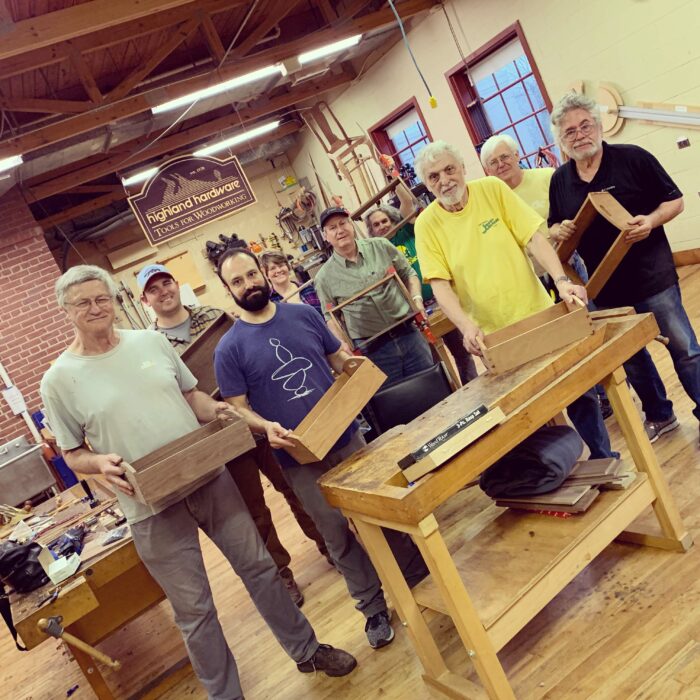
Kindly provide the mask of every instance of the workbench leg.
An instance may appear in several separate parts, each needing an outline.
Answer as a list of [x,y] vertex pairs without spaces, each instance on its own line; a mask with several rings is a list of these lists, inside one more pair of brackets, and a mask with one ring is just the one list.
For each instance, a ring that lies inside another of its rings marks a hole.
[[462,383],[456,366],[456,362],[447,348],[442,338],[437,338],[434,347],[436,352],[446,368],[451,380],[452,385],[452,390],[455,391],[462,386]]
[[653,507],[664,537],[630,531],[622,533],[619,539],[666,549],[687,550],[692,544],[692,538],[683,523],[654,450],[650,442],[635,406],[627,384],[625,370],[621,367],[604,379],[603,383],[615,416],[638,471],[646,473],[656,496]]
[[452,558],[437,528],[426,536],[413,535],[414,540],[419,548],[446,605],[450,615],[464,645],[491,700],[515,700],[515,696],[490,640],[466,590]]
[[402,574],[394,556],[380,527],[362,520],[360,515],[348,514],[352,520],[386,590],[390,596],[407,631],[427,675],[436,679],[447,673],[448,669],[424,618]]
[[114,700],[114,696],[106,683],[97,666],[96,662],[91,656],[72,646],[68,645],[71,652],[87,681],[92,688],[96,696],[100,700]]

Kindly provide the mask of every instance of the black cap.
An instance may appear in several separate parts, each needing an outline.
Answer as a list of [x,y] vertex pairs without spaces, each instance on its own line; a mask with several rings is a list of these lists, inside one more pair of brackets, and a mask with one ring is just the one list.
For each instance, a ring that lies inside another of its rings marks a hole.
[[340,215],[349,217],[350,215],[348,211],[343,207],[331,207],[326,209],[321,213],[320,218],[320,224],[321,228],[324,228],[325,224],[329,218],[333,216]]

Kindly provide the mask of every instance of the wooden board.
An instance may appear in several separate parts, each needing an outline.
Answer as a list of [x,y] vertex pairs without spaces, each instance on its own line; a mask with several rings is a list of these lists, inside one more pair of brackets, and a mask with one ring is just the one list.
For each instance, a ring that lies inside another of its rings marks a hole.
[[158,249],[149,245],[146,240],[133,243],[125,246],[107,254],[107,258],[113,270],[117,271],[130,266],[137,262],[157,255]]
[[589,336],[593,333],[593,325],[586,308],[582,307],[570,312],[564,302],[555,305],[493,333],[486,335],[481,344],[484,363],[490,373],[500,374]]
[[255,443],[246,423],[239,417],[230,422],[213,421],[130,464],[122,463],[126,469],[125,476],[134,489],[136,499],[147,505],[157,506],[176,501],[183,492],[199,482],[203,483],[226,462],[253,448]]
[[193,257],[188,250],[178,254],[158,259],[158,263],[166,266],[174,278],[181,284],[189,284],[195,292],[199,291],[205,288],[206,284],[199,271]]
[[295,447],[284,449],[300,464],[315,462],[324,458],[339,438],[386,380],[386,375],[367,358],[353,357],[345,361],[342,373],[295,430]]
[[626,254],[633,243],[624,240],[629,227],[629,222],[632,216],[609,192],[590,192],[573,220],[576,230],[573,236],[560,244],[557,249],[558,256],[562,262],[568,261],[576,249],[582,237],[595,218],[600,214],[621,232],[586,284],[586,289],[590,300],[594,300]]
[[181,358],[196,378],[198,382],[197,388],[211,395],[217,390],[217,385],[213,362],[214,351],[223,335],[233,326],[234,319],[223,311],[220,316],[198,337],[182,353]]

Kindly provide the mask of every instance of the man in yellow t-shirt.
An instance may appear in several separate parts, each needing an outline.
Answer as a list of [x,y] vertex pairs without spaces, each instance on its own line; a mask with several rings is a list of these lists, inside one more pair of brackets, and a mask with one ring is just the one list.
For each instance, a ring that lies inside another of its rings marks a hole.
[[[419,154],[414,164],[417,174],[436,199],[418,217],[415,225],[417,253],[425,281],[432,286],[436,299],[448,317],[463,334],[465,348],[473,354],[480,355],[479,338],[550,306],[553,302],[537,278],[525,253],[526,249],[551,277],[562,300],[573,305],[575,296],[585,303],[587,299],[585,289],[572,283],[565,274],[555,251],[540,230],[545,221],[503,182],[493,176],[467,182],[462,157],[454,147],[440,140],[427,146]],[[569,407],[569,416],[591,451],[592,459],[613,456],[595,392],[591,389]]]

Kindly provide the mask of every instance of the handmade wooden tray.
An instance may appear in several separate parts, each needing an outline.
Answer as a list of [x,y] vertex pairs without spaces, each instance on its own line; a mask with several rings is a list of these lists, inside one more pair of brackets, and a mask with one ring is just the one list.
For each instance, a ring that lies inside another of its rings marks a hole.
[[217,385],[213,361],[214,351],[221,338],[233,326],[233,318],[223,311],[222,313],[181,355],[182,359],[198,381],[198,389],[211,395],[218,389]]
[[158,506],[178,500],[178,495],[183,493],[198,482],[204,483],[228,461],[254,448],[255,442],[247,424],[239,417],[225,423],[217,419],[131,463],[121,462],[126,469],[125,476],[134,489],[136,501],[152,506]]
[[480,343],[483,355],[483,362],[490,373],[499,374],[520,366],[530,361],[589,336],[593,333],[593,325],[589,314],[585,306],[570,312],[564,302],[557,304],[488,335]]
[[386,380],[386,375],[368,359],[363,357],[352,357],[345,361],[342,372],[329,389],[294,431],[296,446],[284,449],[298,462],[304,464],[318,461],[324,458],[335,443]]
[[629,227],[629,222],[632,216],[609,192],[595,192],[589,194],[577,213],[573,221],[576,227],[576,233],[560,245],[557,250],[558,255],[570,275],[570,269],[567,262],[577,247],[583,235],[598,214],[600,215],[621,231],[585,286],[589,300],[595,299],[626,254],[633,243],[624,240]]

